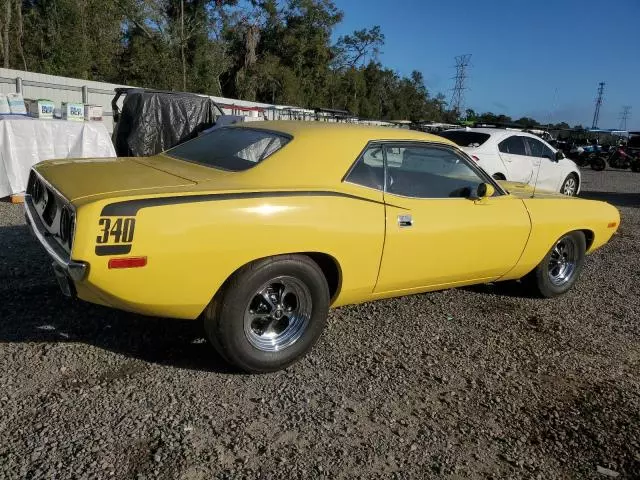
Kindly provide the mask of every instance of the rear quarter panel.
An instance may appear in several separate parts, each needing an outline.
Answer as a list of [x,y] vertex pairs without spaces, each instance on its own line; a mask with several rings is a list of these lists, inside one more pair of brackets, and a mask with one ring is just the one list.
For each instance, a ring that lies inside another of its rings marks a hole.
[[123,199],[95,202],[78,207],[76,236],[72,254],[73,258],[90,262],[88,277],[77,287],[80,298],[143,314],[190,319],[197,317],[229,276],[240,267],[256,259],[276,255],[297,252],[319,252],[328,254],[338,260],[341,276],[340,294],[334,300],[333,306],[362,301],[370,296],[377,277],[384,238],[384,209],[381,192],[365,192],[369,199],[357,199],[341,196],[281,196],[270,198],[240,198],[165,205],[142,208],[135,215],[135,232],[130,252],[123,256],[147,256],[147,267],[116,270],[107,269],[110,256],[96,256],[96,240],[101,231],[98,223],[104,206]]
[[587,235],[588,248],[587,253],[591,253],[608,242],[619,226],[620,220],[620,215],[617,209],[611,205],[604,202],[562,197],[556,198],[551,197],[529,198],[523,200],[531,218],[532,230],[526,246],[521,258],[518,263],[502,280],[521,278],[536,267],[559,238],[565,234],[574,231],[584,231]]

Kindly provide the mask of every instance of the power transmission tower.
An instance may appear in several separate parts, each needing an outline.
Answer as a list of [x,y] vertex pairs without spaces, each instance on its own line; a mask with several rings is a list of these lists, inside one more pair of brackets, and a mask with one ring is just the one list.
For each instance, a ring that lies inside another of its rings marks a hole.
[[621,123],[620,124],[620,130],[626,130],[627,128],[627,122],[631,116],[631,106],[623,106],[620,116]]
[[466,89],[465,82],[467,78],[467,68],[470,63],[471,54],[466,54],[455,57],[456,65],[455,85],[453,91],[450,104],[451,108],[459,115],[464,105],[464,92]]
[[596,100],[596,104],[593,118],[592,127],[594,129],[598,127],[598,125],[600,110],[603,100],[605,82],[600,82],[599,84],[597,96]]

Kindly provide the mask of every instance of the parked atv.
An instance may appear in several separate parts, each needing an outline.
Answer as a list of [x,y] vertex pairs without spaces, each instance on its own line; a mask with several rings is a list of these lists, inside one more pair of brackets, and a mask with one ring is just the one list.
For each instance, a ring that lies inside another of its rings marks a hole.
[[626,151],[624,147],[612,148],[608,156],[602,155],[594,155],[590,162],[591,168],[597,171],[601,171],[605,169],[607,164],[612,168],[623,169],[630,169],[635,172],[640,172],[640,156],[631,154]]

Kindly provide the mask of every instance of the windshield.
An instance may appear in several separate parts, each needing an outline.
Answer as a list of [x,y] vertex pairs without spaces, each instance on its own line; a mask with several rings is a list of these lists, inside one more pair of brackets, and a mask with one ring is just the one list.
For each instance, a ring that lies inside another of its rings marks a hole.
[[487,141],[490,137],[490,135],[486,133],[476,132],[461,130],[453,130],[441,132],[438,135],[452,141],[461,147],[478,147]]
[[290,141],[290,137],[269,131],[257,129],[232,127],[217,129],[171,149],[164,153],[171,157],[229,171],[241,171],[246,170],[256,165],[280,149]]

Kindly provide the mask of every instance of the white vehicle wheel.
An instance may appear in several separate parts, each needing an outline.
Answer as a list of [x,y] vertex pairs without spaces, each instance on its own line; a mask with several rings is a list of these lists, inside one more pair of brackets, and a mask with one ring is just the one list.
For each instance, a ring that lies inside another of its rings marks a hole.
[[570,173],[565,180],[562,185],[560,192],[561,193],[568,196],[576,196],[577,194],[579,182],[577,177],[574,173]]

